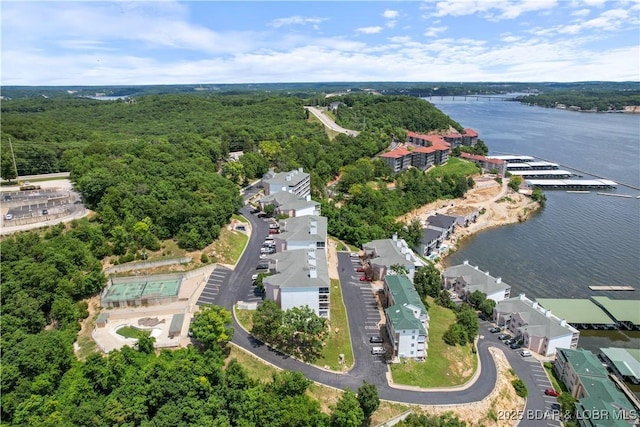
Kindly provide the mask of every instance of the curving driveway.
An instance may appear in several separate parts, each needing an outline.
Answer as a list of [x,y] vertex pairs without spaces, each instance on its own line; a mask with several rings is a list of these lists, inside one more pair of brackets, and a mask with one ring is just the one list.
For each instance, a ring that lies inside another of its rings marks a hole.
[[[386,379],[387,365],[377,357],[370,355],[368,337],[378,332],[367,325],[366,312],[373,300],[366,300],[367,292],[363,292],[352,262],[348,253],[339,253],[339,270],[344,301],[349,305],[348,317],[355,360],[353,368],[346,373],[331,372],[306,364],[274,350],[255,339],[240,326],[234,316],[233,325],[235,330],[233,343],[281,369],[303,372],[308,379],[335,388],[357,390],[365,380],[376,385],[381,399],[405,403],[437,405],[455,405],[480,401],[493,390],[497,377],[496,367],[488,349],[493,346],[503,350],[516,373],[527,384],[530,394],[524,414],[528,411],[544,411],[551,403],[545,401],[539,391],[540,383],[531,368],[541,364],[533,359],[524,360],[514,351],[503,346],[494,334],[487,333],[488,322],[481,322],[481,334],[477,346],[481,369],[474,382],[465,387],[445,390],[420,391],[390,387]],[[259,260],[259,249],[268,234],[267,222],[252,215],[246,206],[239,211],[252,224],[252,231],[247,247],[234,270],[226,276],[224,283],[220,287],[220,291],[210,302],[232,310],[235,303],[253,293],[251,279]],[[522,419],[520,426],[539,425],[539,420]],[[559,425],[551,422],[542,424]]]

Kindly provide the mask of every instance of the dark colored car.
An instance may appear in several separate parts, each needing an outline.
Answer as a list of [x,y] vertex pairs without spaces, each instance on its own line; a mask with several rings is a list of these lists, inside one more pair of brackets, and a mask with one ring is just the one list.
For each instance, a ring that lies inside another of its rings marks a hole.
[[500,340],[504,340],[509,339],[509,335],[503,333],[499,335],[498,334],[498,339]]
[[560,393],[552,388],[549,388],[545,390],[545,395],[556,397],[560,395]]
[[251,208],[249,212],[252,214],[255,214],[260,212],[260,210],[255,208]]
[[511,339],[508,339],[503,341],[505,345],[508,345],[509,346],[515,342]]
[[382,343],[384,342],[382,338],[379,336],[371,336],[369,340],[370,343]]
[[497,333],[501,331],[501,328],[497,327],[493,327],[489,329],[489,332],[493,333]]
[[48,209],[43,209],[42,212],[43,215],[48,215]]

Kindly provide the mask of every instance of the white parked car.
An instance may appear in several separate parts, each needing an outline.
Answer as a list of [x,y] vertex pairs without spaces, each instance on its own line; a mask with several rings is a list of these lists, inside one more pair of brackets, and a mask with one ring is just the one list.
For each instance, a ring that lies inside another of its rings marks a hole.
[[5,220],[11,220],[13,219],[13,215],[9,213],[8,213],[6,214],[5,215]]

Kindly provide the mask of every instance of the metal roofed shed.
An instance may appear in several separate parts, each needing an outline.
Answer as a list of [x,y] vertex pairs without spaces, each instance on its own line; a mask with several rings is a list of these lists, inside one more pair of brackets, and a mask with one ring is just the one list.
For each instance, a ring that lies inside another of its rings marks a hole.
[[182,314],[173,314],[170,325],[168,334],[169,338],[173,338],[180,335],[182,330],[185,316],[183,312]]
[[604,348],[600,348],[601,352],[617,374],[624,378],[623,379],[628,380],[636,384],[640,384],[640,349],[631,349],[615,347],[608,347]]
[[559,317],[565,319],[568,323],[581,328],[602,327],[603,328],[615,328],[616,321],[609,316],[597,305],[592,301],[588,299],[553,299],[539,298],[535,300],[544,308],[550,310]]

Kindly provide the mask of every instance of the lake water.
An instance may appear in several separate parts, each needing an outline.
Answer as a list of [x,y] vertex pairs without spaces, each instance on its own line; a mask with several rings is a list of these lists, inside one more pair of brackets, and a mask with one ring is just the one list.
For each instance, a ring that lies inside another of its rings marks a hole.
[[[458,251],[446,258],[446,265],[455,265],[466,260],[511,285],[513,296],[524,293],[531,298],[585,298],[602,295],[615,299],[640,299],[640,207],[639,190],[621,186],[614,190],[593,190],[588,194],[568,193],[564,191],[546,191],[547,203],[545,208],[526,222],[484,231],[467,240]],[[575,168],[619,182],[640,188],[640,115],[582,113],[528,106],[515,102],[483,99],[466,101],[434,98],[429,101],[463,126],[474,128],[493,154],[521,154],[546,159],[562,165],[561,169]],[[599,346],[640,347],[640,333],[613,334],[584,332],[579,346],[596,351]],[[636,290],[632,292],[591,292],[588,285],[632,285]],[[633,199],[596,195],[597,191],[632,195]]]

